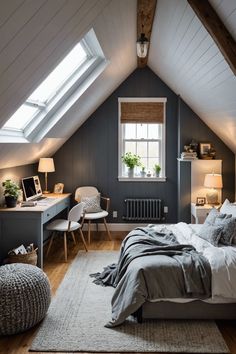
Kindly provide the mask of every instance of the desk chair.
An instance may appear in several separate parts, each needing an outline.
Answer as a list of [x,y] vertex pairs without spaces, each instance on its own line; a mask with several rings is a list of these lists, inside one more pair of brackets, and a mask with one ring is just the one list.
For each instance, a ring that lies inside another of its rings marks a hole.
[[[101,200],[106,202],[105,210],[101,209],[99,205],[99,209],[100,209],[98,212],[87,212],[85,211],[82,222],[82,226],[83,228],[84,221],[87,220],[88,222],[88,241],[89,245],[90,243],[91,221],[94,221],[99,219],[103,219],[104,225],[108,235],[109,240],[112,240],[111,235],[106,222],[106,218],[108,215],[109,206],[110,202],[110,198],[101,197]],[[84,187],[80,187],[76,189],[75,194],[75,199],[78,203],[89,198],[94,197],[99,195],[97,188],[90,186],[86,186]]]
[[86,243],[81,229],[81,224],[77,222],[79,221],[82,215],[84,206],[83,203],[79,203],[79,204],[75,206],[69,211],[67,220],[63,219],[57,219],[48,224],[46,228],[48,230],[53,231],[52,234],[46,255],[46,257],[47,257],[50,251],[53,241],[56,232],[63,232],[64,234],[64,248],[65,260],[67,263],[67,233],[71,233],[74,243],[76,245],[76,241],[74,231],[78,229],[86,252],[88,251]]

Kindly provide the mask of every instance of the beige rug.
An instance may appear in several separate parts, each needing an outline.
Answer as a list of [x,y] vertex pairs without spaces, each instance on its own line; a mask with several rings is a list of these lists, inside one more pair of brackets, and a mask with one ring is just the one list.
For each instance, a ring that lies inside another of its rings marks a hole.
[[159,321],[147,321],[139,325],[130,318],[121,326],[111,329],[105,328],[104,324],[110,320],[111,311],[110,302],[114,289],[109,287],[103,287],[93,284],[89,274],[102,270],[105,265],[115,262],[119,256],[117,252],[94,251],[86,253],[80,252],[69,269],[53,300],[48,313],[39,330],[31,346],[31,351],[78,352],[153,352],[210,353],[228,353],[229,351],[217,327],[213,321]]

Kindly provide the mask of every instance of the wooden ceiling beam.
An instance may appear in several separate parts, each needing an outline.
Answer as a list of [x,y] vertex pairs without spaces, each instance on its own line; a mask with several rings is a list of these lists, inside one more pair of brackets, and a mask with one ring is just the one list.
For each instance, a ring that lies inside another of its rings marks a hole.
[[211,5],[208,0],[187,0],[189,4],[192,8],[206,29],[212,37],[234,74],[236,76],[236,43],[234,39],[223,23],[214,9]]
[[[141,33],[145,33],[145,37],[149,40],[149,48],[150,46],[150,41],[152,29],[153,21],[155,13],[156,5],[157,0],[137,0],[137,39],[140,37]],[[137,61],[138,67],[142,68],[146,66],[148,59],[149,49],[148,47],[148,52],[146,57],[145,58],[141,58],[137,57]]]

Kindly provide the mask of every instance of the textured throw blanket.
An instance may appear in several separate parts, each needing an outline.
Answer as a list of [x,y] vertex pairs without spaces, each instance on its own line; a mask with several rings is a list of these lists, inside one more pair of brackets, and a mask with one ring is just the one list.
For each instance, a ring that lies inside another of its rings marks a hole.
[[211,293],[211,271],[210,266],[206,258],[196,251],[194,247],[190,245],[179,244],[174,234],[166,228],[159,232],[154,231],[150,226],[145,228],[137,228],[127,235],[122,243],[118,263],[107,266],[102,273],[93,274],[95,284],[108,285],[116,287],[112,300],[112,320],[105,326],[110,327],[119,325],[131,314],[138,310],[145,301],[152,301],[163,298],[198,298],[202,299],[210,297]]

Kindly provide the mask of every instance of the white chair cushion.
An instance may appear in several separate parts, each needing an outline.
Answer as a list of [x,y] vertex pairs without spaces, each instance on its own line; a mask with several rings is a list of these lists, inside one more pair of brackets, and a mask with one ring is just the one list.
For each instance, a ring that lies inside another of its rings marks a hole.
[[86,213],[84,218],[88,220],[94,220],[106,217],[107,215],[108,217],[108,212],[104,210],[100,211],[102,212],[92,213]]
[[[47,225],[46,229],[52,231],[59,231],[63,232],[68,230],[69,221],[68,220],[60,219],[56,219]],[[73,231],[81,227],[81,225],[79,223],[75,222],[72,221],[70,225],[70,230],[68,231]]]

